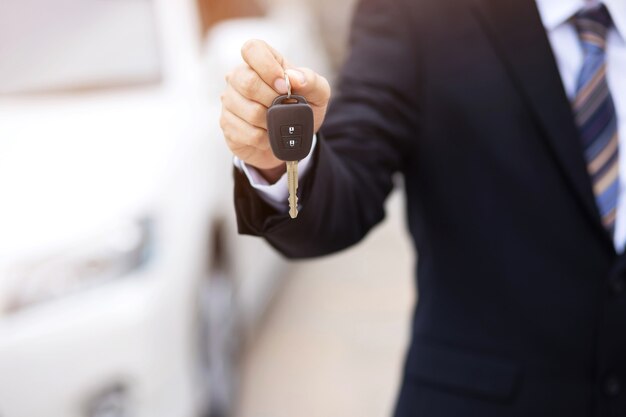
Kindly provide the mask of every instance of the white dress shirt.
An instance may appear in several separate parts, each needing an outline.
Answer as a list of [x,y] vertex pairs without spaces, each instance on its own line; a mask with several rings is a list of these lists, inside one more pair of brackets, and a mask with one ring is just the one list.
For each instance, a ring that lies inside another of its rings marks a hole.
[[[235,156],[234,161],[235,166],[244,172],[253,188],[257,190],[261,198],[277,210],[287,213],[289,209],[288,204],[288,191],[287,178],[285,173],[275,184],[269,184],[267,180],[253,167],[246,164]],[[298,163],[298,178],[300,179],[307,173],[313,151],[316,147],[317,139],[316,135],[314,135],[311,148],[309,155]]]
[[[609,32],[607,42],[607,75],[609,87],[614,101],[618,116],[620,187],[617,210],[614,243],[617,251],[622,252],[626,243],[626,0],[603,0],[614,21],[614,28]],[[578,10],[596,3],[592,1],[580,0],[536,0],[538,8],[558,65],[565,91],[572,100],[575,96],[577,79],[583,63],[583,54],[577,32],[569,20]],[[235,157],[235,165],[244,171],[251,184],[263,199],[276,208],[288,212],[286,174],[275,184],[268,184],[253,167],[248,166]],[[311,159],[311,154],[306,159],[299,163],[299,176],[305,175]]]

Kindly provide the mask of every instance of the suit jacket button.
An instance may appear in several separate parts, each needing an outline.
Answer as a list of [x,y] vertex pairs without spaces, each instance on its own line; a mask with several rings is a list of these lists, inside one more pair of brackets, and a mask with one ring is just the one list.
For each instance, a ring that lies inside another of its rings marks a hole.
[[619,379],[615,377],[608,377],[605,383],[605,392],[608,396],[613,397],[614,397],[620,394],[622,388],[621,383]]

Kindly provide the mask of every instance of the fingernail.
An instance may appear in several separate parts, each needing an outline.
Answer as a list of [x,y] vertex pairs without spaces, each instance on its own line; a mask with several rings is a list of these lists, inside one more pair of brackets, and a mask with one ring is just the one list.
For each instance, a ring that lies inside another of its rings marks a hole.
[[303,86],[307,83],[304,73],[301,72],[297,70],[289,69],[285,71],[290,77],[291,78],[295,78],[298,80],[299,86]]
[[278,93],[283,94],[287,93],[287,85],[285,79],[281,78],[278,78],[274,83],[274,87]]

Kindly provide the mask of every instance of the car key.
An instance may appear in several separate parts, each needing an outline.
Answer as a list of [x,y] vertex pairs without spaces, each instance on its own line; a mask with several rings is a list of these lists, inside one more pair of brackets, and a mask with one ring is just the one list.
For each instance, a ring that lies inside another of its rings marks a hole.
[[306,157],[311,150],[314,126],[314,122],[312,109],[303,96],[292,95],[289,79],[286,74],[288,91],[287,95],[282,95],[276,98],[267,113],[267,125],[271,148],[275,156],[279,159],[286,162],[289,197],[289,215],[294,220],[298,214],[298,198],[297,194],[298,184],[298,162]]

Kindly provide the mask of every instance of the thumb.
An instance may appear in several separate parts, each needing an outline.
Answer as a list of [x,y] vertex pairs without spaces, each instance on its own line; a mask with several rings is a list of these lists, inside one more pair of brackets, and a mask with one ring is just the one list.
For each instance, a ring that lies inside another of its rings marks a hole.
[[[330,87],[328,82],[326,79],[310,69],[301,67],[299,68],[288,68],[285,72],[289,77],[292,89],[292,93],[304,96],[311,104],[315,105],[324,106],[328,102],[330,95]],[[284,80],[282,80],[283,85],[279,85],[284,88],[285,93],[287,88]]]

